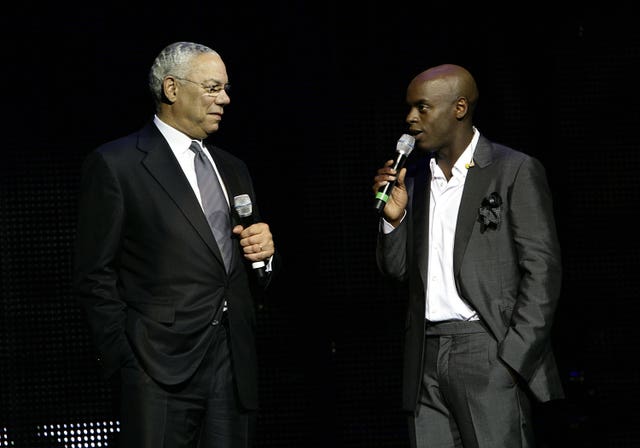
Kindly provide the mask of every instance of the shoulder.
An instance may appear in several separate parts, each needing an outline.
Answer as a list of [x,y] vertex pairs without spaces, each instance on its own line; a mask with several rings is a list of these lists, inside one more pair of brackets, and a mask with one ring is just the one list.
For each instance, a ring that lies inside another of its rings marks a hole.
[[476,146],[476,153],[483,152],[487,152],[497,159],[514,159],[518,160],[529,157],[525,152],[504,144],[493,141],[481,135]]
[[241,159],[229,151],[218,146],[214,145],[210,143],[206,143],[207,148],[214,159],[217,163],[221,163],[227,166],[234,167],[237,169],[248,170],[246,163]]
[[107,158],[118,157],[123,155],[128,151],[137,147],[142,135],[144,135],[143,130],[138,130],[129,134],[112,139],[102,143],[93,150],[92,153]]
[[504,144],[495,142],[490,140],[485,137],[481,136],[478,142],[474,156],[474,161],[480,165],[491,164],[498,164],[515,167],[526,166],[542,167],[541,163],[536,157],[525,152]]
[[82,164],[83,170],[94,174],[100,171],[113,172],[112,176],[117,172],[127,172],[136,167],[146,154],[142,147],[150,148],[161,143],[161,133],[157,132],[158,136],[150,138],[149,130],[146,127],[129,134],[121,136],[105,142],[90,150],[85,156]]
[[96,147],[87,155],[87,159],[101,159],[108,163],[112,163],[116,164],[120,161],[127,163],[133,159],[138,159],[155,148],[162,145],[166,145],[166,142],[159,131],[151,121],[142,128],[130,133],[105,142]]

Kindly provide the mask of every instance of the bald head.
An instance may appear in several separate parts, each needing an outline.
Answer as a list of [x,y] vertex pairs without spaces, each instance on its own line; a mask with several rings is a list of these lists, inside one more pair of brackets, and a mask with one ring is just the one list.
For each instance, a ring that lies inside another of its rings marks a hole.
[[412,80],[411,84],[430,84],[437,87],[437,91],[442,95],[450,96],[452,101],[462,98],[466,99],[468,106],[468,118],[472,117],[474,111],[478,100],[479,94],[475,80],[469,71],[459,65],[451,64],[443,64],[428,69],[419,74]]
[[449,162],[451,167],[473,138],[474,132],[473,115],[478,98],[478,92],[476,84],[471,74],[463,67],[451,64],[444,64],[427,69],[413,78],[407,89],[406,101],[409,106],[409,111],[405,120],[409,127],[410,133],[415,136],[417,148],[426,151],[433,152],[437,151],[441,157]]

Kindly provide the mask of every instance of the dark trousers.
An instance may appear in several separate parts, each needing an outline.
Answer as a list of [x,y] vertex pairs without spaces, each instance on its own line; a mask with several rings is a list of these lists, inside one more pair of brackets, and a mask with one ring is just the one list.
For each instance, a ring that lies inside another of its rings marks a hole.
[[256,419],[255,412],[245,412],[238,408],[228,344],[228,329],[225,323],[216,326],[216,334],[207,355],[193,377],[183,384],[175,386],[167,386],[156,383],[137,365],[125,367],[122,372],[121,401],[121,430],[118,447],[124,448],[251,448]]
[[426,325],[424,368],[418,413],[409,417],[411,448],[534,448],[530,399],[515,379],[514,375],[497,356],[497,343],[479,322],[457,321]]

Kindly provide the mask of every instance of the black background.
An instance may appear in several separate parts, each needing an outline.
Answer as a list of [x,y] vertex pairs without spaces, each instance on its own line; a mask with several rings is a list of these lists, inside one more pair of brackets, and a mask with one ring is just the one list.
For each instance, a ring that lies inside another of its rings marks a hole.
[[546,166],[554,197],[564,261],[563,293],[554,329],[556,350],[568,396],[566,400],[539,407],[541,447],[631,447],[640,444],[637,365],[639,248],[637,243],[639,90],[640,33],[630,11],[611,3],[594,8],[576,4],[515,4],[508,8],[403,2],[373,3],[274,1],[259,4],[200,2],[77,5],[20,3],[9,6],[0,18],[3,47],[2,80],[3,96],[0,228],[2,312],[0,316],[0,447],[72,446],[51,429],[71,432],[97,424],[114,429],[109,389],[99,376],[83,318],[69,288],[80,161],[96,145],[140,128],[153,114],[146,84],[147,70],[162,47],[176,40],[199,41],[221,52],[233,85],[232,102],[213,141],[245,159],[253,173],[261,211],[285,260],[285,271],[257,312],[262,403],[257,447],[408,447],[404,417],[400,411],[400,363],[404,306],[394,286],[379,277],[373,260],[376,228],[371,187],[376,168],[391,155],[404,128],[406,85],[417,72],[443,62],[463,64],[475,75],[481,93],[476,125],[485,136],[540,158]]

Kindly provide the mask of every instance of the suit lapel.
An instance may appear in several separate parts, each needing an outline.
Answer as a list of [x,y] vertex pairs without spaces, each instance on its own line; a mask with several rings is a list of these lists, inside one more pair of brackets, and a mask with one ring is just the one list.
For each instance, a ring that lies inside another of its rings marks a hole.
[[232,227],[239,223],[236,217],[234,205],[234,200],[235,196],[245,193],[249,194],[249,191],[243,191],[242,187],[240,184],[240,176],[235,171],[230,163],[225,158],[215,146],[205,143],[207,148],[212,156],[223,182],[229,201]]
[[230,207],[233,208],[234,200],[234,196],[238,194],[237,192],[239,188],[238,183],[238,176],[233,171],[233,169],[219,149],[212,145],[205,142],[205,144],[215,163],[224,185],[223,186],[228,196]]
[[473,158],[475,166],[469,169],[466,178],[457,220],[454,247],[453,261],[454,275],[457,276],[460,270],[462,260],[474,225],[478,216],[478,212],[481,202],[487,191],[492,178],[487,168],[492,162],[491,147],[489,143],[485,138],[481,136],[478,142]]
[[[240,219],[234,207],[234,197],[240,194],[250,194],[251,192],[242,181],[243,177],[237,170],[237,165],[230,160],[226,153],[214,146],[205,142],[205,144],[215,163],[222,180],[229,201],[230,209],[230,217],[232,229],[236,225],[241,224]],[[234,258],[242,257],[241,248],[240,244],[234,244]],[[253,213],[255,214],[255,208]]]
[[417,264],[424,285],[427,284],[426,274],[427,275],[429,246],[428,241],[429,217],[429,205],[430,189],[429,189],[431,174],[429,167],[430,157],[426,156],[418,161],[414,183],[413,192],[413,201],[414,219],[413,226],[415,238],[414,241],[414,253],[417,257]]
[[191,224],[207,246],[224,267],[223,260],[215,239],[200,205],[189,183],[168,144],[154,125],[150,124],[141,132],[138,144],[139,149],[147,154],[141,162],[148,171],[161,186]]

